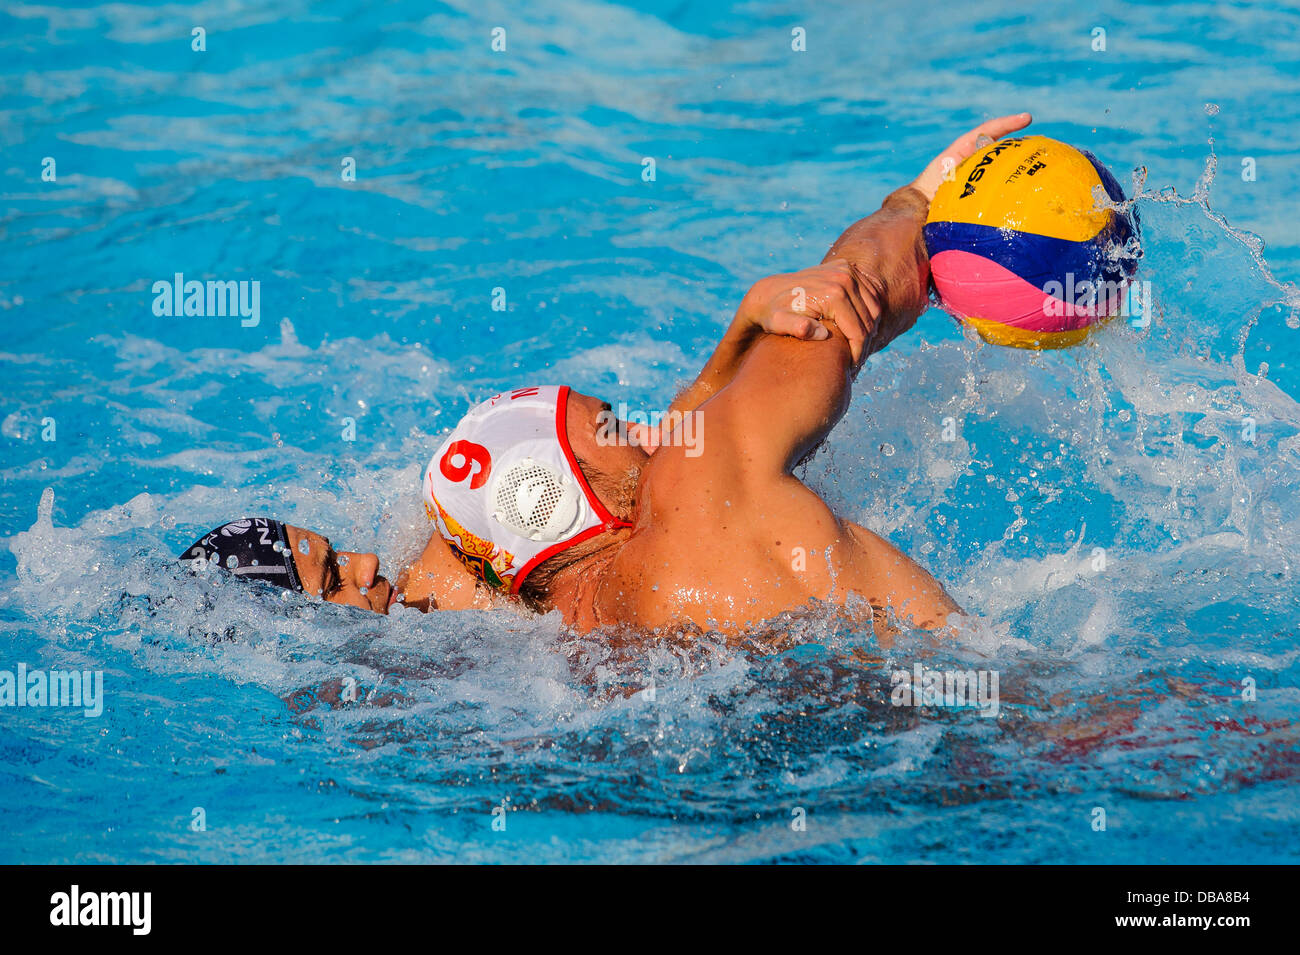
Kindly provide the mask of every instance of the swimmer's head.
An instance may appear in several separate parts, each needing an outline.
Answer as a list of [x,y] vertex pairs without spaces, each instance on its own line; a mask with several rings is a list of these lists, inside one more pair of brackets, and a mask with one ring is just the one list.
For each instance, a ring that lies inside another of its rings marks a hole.
[[528,578],[561,555],[607,531],[631,526],[634,487],[647,453],[611,420],[608,404],[565,387],[540,386],[499,393],[471,409],[437,449],[425,472],[422,490],[427,513],[454,554],[477,576],[498,590],[518,594]]
[[387,613],[394,594],[390,583],[379,574],[378,558],[372,553],[335,551],[329,540],[315,532],[266,518],[248,518],[216,527],[195,541],[178,559],[194,565],[195,561],[204,561],[244,579],[262,580],[293,592],[306,592],[333,603],[349,605],[380,613]]

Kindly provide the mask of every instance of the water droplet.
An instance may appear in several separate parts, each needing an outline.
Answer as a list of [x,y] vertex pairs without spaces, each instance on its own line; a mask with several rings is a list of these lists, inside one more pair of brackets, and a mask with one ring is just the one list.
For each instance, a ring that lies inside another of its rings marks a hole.
[[227,568],[232,569],[236,568],[238,565],[238,560],[235,555],[231,555],[226,558],[225,564]]
[[280,541],[276,540],[278,541],[273,542],[273,551],[276,553],[280,553],[282,549],[282,545]]
[[340,566],[347,566],[349,562],[348,556],[344,554],[338,556],[337,561]]
[[363,586],[359,588],[360,595],[364,596],[368,594],[368,587]]
[[301,553],[305,555],[310,554],[310,547],[308,539],[302,538],[299,543],[298,548]]
[[404,603],[405,595],[400,592],[396,594],[395,599],[395,603]]
[[893,456],[896,452],[895,447],[889,443],[884,443],[879,446],[880,453],[887,457]]
[[1204,106],[1204,110],[1207,115],[1212,116],[1218,115],[1220,111],[1220,107],[1216,104],[1212,103],[1206,103]]

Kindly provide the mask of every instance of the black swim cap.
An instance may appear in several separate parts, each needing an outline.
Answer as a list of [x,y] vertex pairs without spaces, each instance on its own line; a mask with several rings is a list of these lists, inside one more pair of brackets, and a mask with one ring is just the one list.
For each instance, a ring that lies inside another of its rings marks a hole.
[[219,526],[195,541],[179,558],[183,561],[204,560],[228,570],[240,577],[264,580],[291,591],[302,591],[303,587],[297,571],[285,524],[275,520],[263,518],[247,518]]

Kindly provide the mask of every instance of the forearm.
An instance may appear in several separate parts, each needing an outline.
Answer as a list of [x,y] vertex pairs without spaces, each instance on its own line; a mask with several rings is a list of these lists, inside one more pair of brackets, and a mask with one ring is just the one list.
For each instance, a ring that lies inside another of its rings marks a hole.
[[846,261],[863,289],[864,298],[872,298],[879,307],[875,330],[867,345],[867,353],[878,351],[913,324],[928,304],[929,264],[922,231],[928,212],[928,199],[914,187],[906,186],[888,195],[878,211],[850,226],[832,245],[822,262]]
[[[828,326],[851,316],[866,328],[866,339],[860,333],[853,347],[855,363],[885,345],[912,324],[927,306],[928,260],[921,232],[928,209],[928,199],[914,188],[904,187],[887,196],[880,210],[850,226],[832,246],[821,267],[760,280],[746,294],[730,327],[696,380],[673,401],[669,413],[692,411],[731,383],[751,347],[776,323],[786,334],[807,338],[800,325],[815,325],[814,319],[833,319]],[[823,339],[825,333],[813,328]]]
[[766,480],[789,471],[823,439],[844,415],[850,403],[854,363],[848,340],[836,327],[827,340],[806,342],[783,336],[761,335],[748,352],[734,380],[699,411],[710,434],[726,436],[709,440],[724,441],[730,453],[745,464],[738,469],[737,478]]
[[682,414],[694,410],[727,385],[734,377],[746,352],[759,332],[745,326],[738,311],[737,318],[733,321],[697,378],[673,400],[667,416],[668,420],[675,420],[672,413]]

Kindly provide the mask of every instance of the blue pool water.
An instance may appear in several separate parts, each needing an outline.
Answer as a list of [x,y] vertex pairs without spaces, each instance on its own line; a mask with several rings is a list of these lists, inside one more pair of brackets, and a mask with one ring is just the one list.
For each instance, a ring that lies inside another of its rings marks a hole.
[[[1113,5],[1096,14],[1059,0],[1011,14],[998,2],[818,3],[258,3],[238,0],[206,8],[7,4],[0,16],[3,164],[0,375],[0,667],[102,669],[105,712],[0,708],[0,861],[488,861],[1295,862],[1300,855],[1300,664],[1296,661],[1300,548],[1300,16],[1288,2]],[[834,506],[920,558],[983,623],[941,647],[905,633],[891,649],[829,616],[786,620],[794,648],[750,656],[705,638],[690,653],[661,643],[615,658],[600,639],[565,636],[554,618],[401,612],[386,620],[293,601],[253,606],[231,590],[179,575],[163,560],[213,524],[252,513],[278,516],[397,565],[427,534],[417,479],[438,438],[477,397],[523,381],[555,380],[633,407],[662,408],[701,364],[751,281],[817,261],[840,230],[982,117],[1033,110],[1036,131],[1089,148],[1137,193],[1154,306],[1149,329],[1115,322],[1086,347],[1036,355],[970,341],[937,309],[862,371],[851,410],[805,476]],[[915,664],[999,671],[1002,713],[891,707],[889,673]],[[155,317],[151,285],[179,272],[191,278],[260,281],[260,320]],[[806,30],[807,53],[790,50],[793,27]],[[206,52],[191,50],[192,28],[206,29]]]

